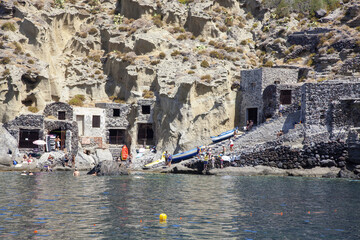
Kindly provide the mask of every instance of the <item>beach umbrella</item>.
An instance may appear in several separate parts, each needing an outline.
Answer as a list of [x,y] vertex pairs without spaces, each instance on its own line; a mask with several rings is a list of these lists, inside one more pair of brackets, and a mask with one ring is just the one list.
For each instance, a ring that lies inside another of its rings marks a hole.
[[32,144],[39,145],[44,145],[47,143],[43,140],[36,140],[32,142],[34,143]]

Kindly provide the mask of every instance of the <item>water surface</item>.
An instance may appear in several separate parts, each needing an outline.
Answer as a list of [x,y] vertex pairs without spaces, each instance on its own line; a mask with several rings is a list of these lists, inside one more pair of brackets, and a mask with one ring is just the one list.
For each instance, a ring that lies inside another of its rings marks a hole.
[[[70,172],[39,173],[34,176],[22,176],[16,172],[0,172],[1,187],[0,192],[0,239],[7,239],[170,239],[360,239],[360,181],[329,179],[278,177],[250,177],[144,174],[110,177],[97,177],[83,175],[77,178],[73,177]],[[158,223],[159,213],[166,213],[168,217],[167,223]]]

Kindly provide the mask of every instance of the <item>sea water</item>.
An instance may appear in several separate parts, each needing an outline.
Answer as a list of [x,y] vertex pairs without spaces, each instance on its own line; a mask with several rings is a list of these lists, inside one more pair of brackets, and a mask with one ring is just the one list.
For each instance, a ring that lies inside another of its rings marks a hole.
[[[38,173],[33,176],[23,176],[16,172],[0,172],[0,239],[360,239],[360,181],[337,179],[302,178],[286,177],[255,177],[143,174],[138,174],[126,176],[104,177],[88,176],[84,174],[79,177],[73,177],[71,172]],[[161,213],[167,214],[168,219],[166,223],[160,223],[158,219]]]

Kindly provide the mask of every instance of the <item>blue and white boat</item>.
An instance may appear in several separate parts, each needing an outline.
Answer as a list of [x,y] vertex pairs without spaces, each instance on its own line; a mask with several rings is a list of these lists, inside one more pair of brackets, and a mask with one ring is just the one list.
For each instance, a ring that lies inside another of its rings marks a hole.
[[211,136],[211,138],[214,143],[219,142],[223,140],[227,139],[233,136],[234,136],[234,132],[239,128],[237,127],[233,129],[222,133],[216,136]]
[[[195,149],[192,149],[188,151],[176,154],[172,156],[172,163],[177,163],[183,160],[188,159],[197,155],[197,148],[193,148]],[[198,147],[201,149],[204,147],[202,146]]]

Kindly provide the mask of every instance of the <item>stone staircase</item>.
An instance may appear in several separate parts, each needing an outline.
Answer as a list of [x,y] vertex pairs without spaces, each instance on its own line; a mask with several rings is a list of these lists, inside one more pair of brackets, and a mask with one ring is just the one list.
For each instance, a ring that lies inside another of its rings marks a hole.
[[240,153],[244,151],[251,151],[259,145],[263,144],[267,142],[272,142],[278,140],[277,133],[282,129],[285,135],[288,131],[294,128],[294,123],[299,122],[300,116],[300,112],[295,112],[282,117],[276,117],[267,122],[263,123],[258,126],[253,127],[253,129],[240,135],[235,137],[233,151],[230,153],[229,140],[225,140],[218,143],[214,143],[209,145],[212,149],[213,154],[218,155],[222,150],[224,145],[226,149],[226,153],[231,155]]

